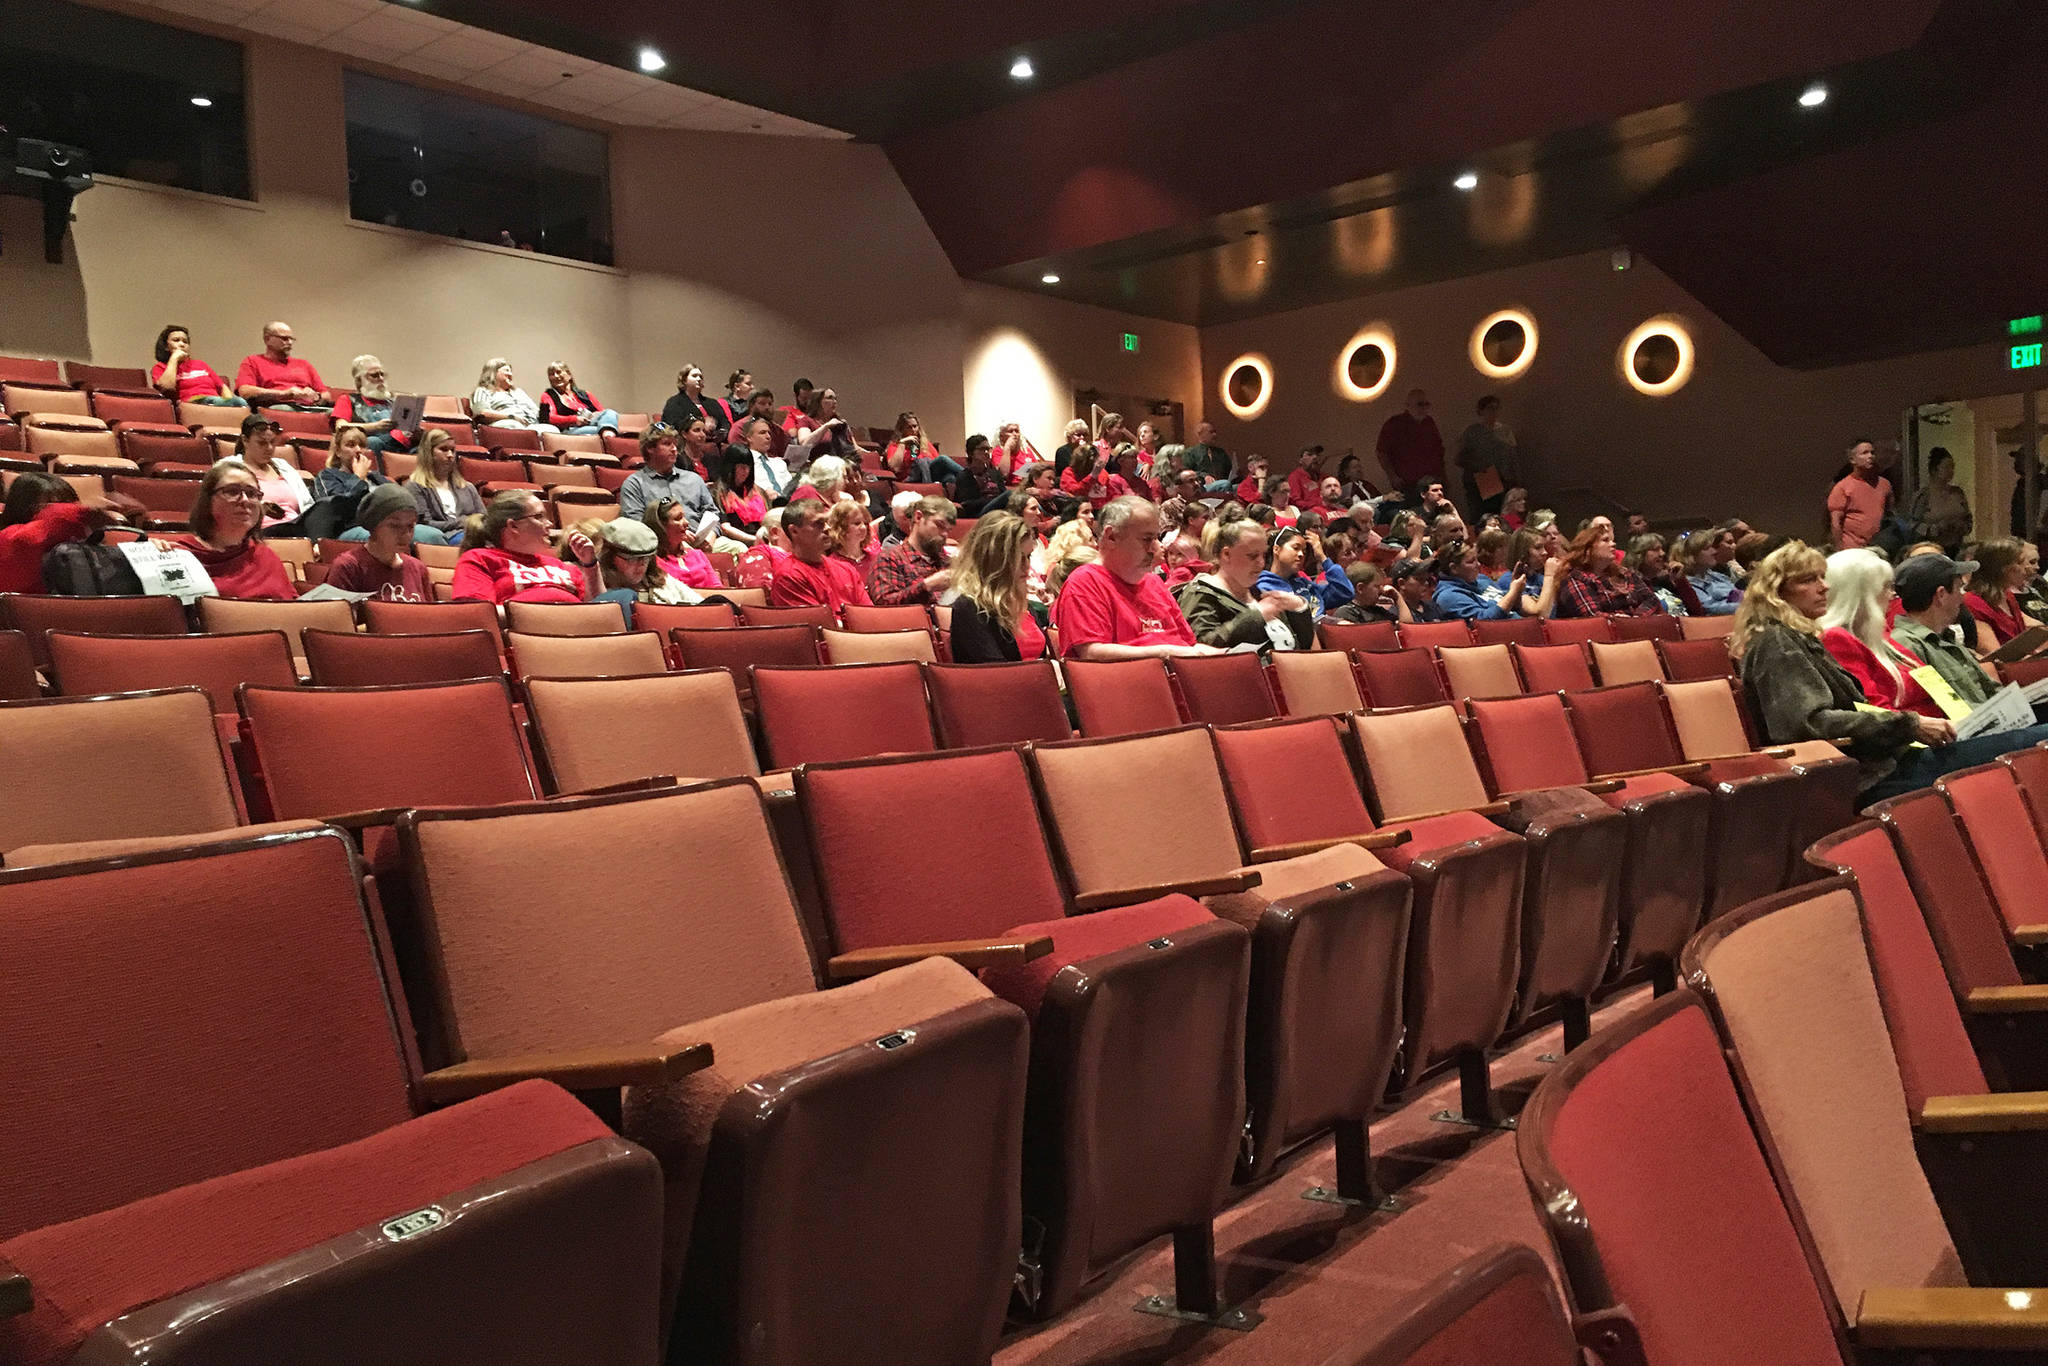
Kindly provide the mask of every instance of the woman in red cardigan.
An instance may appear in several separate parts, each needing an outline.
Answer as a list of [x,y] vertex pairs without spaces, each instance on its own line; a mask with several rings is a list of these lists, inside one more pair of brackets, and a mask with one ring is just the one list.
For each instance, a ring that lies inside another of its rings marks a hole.
[[281,559],[260,539],[263,514],[262,490],[255,473],[237,458],[216,462],[202,479],[189,518],[191,533],[169,538],[169,543],[190,550],[209,574],[220,597],[237,599],[294,600],[298,593]]
[[72,486],[60,477],[39,471],[29,471],[18,475],[8,490],[0,516],[0,592],[40,594],[46,592],[41,567],[43,556],[58,544],[84,539],[103,525],[123,520],[115,503],[103,500],[81,502]]

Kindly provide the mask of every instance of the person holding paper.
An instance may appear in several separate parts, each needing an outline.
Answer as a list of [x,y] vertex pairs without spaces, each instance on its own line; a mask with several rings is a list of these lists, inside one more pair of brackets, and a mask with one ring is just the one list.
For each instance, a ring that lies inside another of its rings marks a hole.
[[[1896,644],[1918,656],[1935,677],[1920,674],[1937,704],[1953,716],[1958,705],[1966,712],[1991,701],[1997,691],[1974,655],[1955,641],[1949,629],[1960,614],[1965,597],[1963,584],[1980,566],[1974,561],[1954,561],[1943,555],[1922,555],[1903,560],[1896,574],[1901,612],[1891,631]],[[2035,707],[2035,717],[2041,719],[2041,708]]]
[[1506,489],[1517,482],[1515,434],[1500,420],[1501,400],[1493,394],[1478,399],[1475,421],[1461,433],[1455,460],[1462,472],[1467,504],[1475,521],[1502,510]]
[[282,561],[261,539],[264,493],[256,473],[242,460],[232,457],[216,462],[200,481],[189,517],[190,534],[169,538],[168,545],[190,550],[211,578],[218,596],[222,598],[291,601],[298,594]]

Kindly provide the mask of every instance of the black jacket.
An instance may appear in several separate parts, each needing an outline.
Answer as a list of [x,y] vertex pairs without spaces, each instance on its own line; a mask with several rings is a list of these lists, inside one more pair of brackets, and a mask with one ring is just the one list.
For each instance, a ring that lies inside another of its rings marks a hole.
[[[1022,655],[1014,636],[998,622],[986,614],[970,599],[962,597],[953,601],[950,634],[951,661],[958,663],[1020,662]],[[1038,623],[1043,631],[1043,620]]]

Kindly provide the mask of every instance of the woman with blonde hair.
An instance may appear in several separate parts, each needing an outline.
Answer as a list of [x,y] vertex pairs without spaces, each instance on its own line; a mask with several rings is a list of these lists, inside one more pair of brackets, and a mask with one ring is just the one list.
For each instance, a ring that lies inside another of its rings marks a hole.
[[1043,559],[1049,570],[1069,558],[1076,549],[1094,547],[1096,543],[1092,525],[1079,517],[1060,523],[1045,544]]
[[1048,656],[1047,637],[1029,599],[1030,562],[1037,535],[1023,518],[1001,510],[979,518],[953,563],[955,596],[952,602],[951,639],[952,658],[955,663],[994,663],[1041,659]]
[[476,421],[487,425],[523,428],[547,432],[559,431],[554,425],[540,421],[540,405],[514,383],[512,367],[508,359],[498,357],[485,362],[470,401],[472,414]]
[[1856,680],[1867,701],[1879,706],[1923,713],[1935,711],[1928,693],[1910,674],[1925,663],[1890,638],[1886,612],[1894,597],[1892,565],[1867,547],[1838,551],[1827,558],[1825,573],[1829,604],[1820,621],[1822,643],[1828,654]]
[[479,490],[461,475],[452,435],[443,429],[429,429],[423,433],[415,467],[405,484],[419,514],[416,534],[429,529],[442,535],[448,544],[461,544],[467,519],[482,513],[485,507]]

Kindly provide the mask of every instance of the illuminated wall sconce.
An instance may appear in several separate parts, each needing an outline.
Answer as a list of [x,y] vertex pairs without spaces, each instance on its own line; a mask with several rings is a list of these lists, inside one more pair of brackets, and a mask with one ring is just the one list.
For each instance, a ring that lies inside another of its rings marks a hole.
[[1224,367],[1220,383],[1220,397],[1227,411],[1241,420],[1257,419],[1266,409],[1272,395],[1273,379],[1269,361],[1262,353],[1246,353]]
[[1618,363],[1622,376],[1631,387],[1645,395],[1655,397],[1668,396],[1683,387],[1691,378],[1695,362],[1694,342],[1682,321],[1673,316],[1663,315],[1646,321],[1633,330],[1622,344],[1618,353]]
[[1533,317],[1521,308],[1502,309],[1482,320],[1472,331],[1468,352],[1472,363],[1481,374],[1494,379],[1509,380],[1519,376],[1529,368],[1537,354],[1538,334]]
[[1338,351],[1332,377],[1333,387],[1338,396],[1354,402],[1370,402],[1384,393],[1392,382],[1397,362],[1397,350],[1390,331],[1384,324],[1374,323],[1359,331]]

